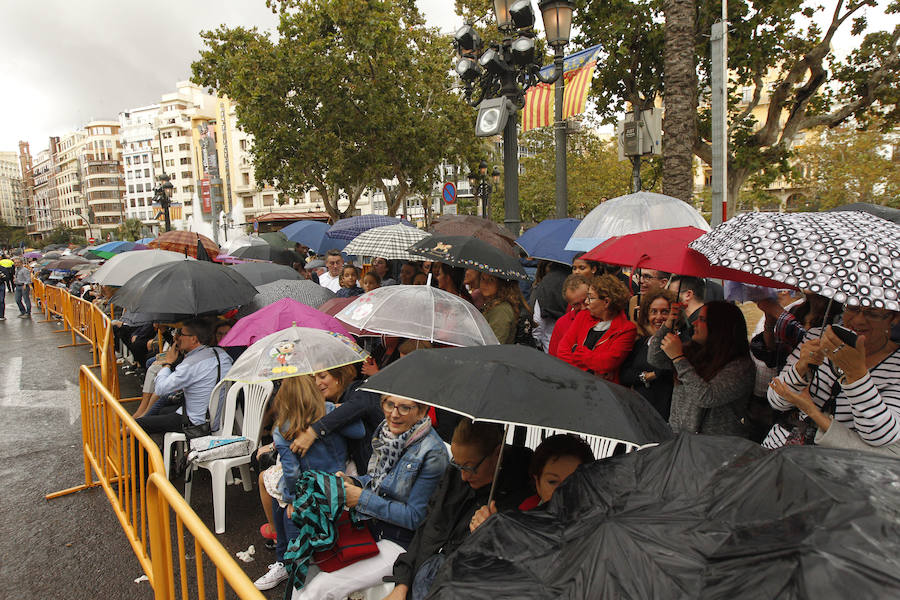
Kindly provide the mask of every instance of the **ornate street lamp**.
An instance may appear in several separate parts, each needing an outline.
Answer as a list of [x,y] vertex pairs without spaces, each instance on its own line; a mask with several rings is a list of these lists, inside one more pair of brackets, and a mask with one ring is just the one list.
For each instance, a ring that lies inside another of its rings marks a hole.
[[159,178],[160,183],[155,190],[153,199],[152,201],[159,204],[163,211],[166,231],[171,231],[170,209],[171,201],[174,189],[174,185],[170,183],[170,178],[167,174],[163,173]]
[[[541,76],[542,61],[536,56],[534,27],[535,15],[530,0],[494,0],[494,11],[503,40],[484,49],[481,38],[471,25],[465,25],[456,32],[453,40],[459,56],[456,70],[464,84],[466,102],[480,110],[476,123],[476,136],[486,137],[503,134],[504,156],[504,194],[505,224],[514,234],[519,230],[517,116],[518,110],[524,106],[526,89],[540,83],[552,83],[562,79],[564,48],[569,40],[574,3],[569,0],[544,0],[539,4],[548,35],[547,40],[555,52],[554,69],[549,76]],[[557,114],[561,116],[562,100],[558,89]],[[565,138],[561,146],[557,138],[557,153],[565,153]],[[557,186],[560,178],[557,172]]]
[[469,173],[468,178],[470,189],[477,202],[481,202],[481,211],[484,218],[490,219],[490,196],[493,192],[494,188],[499,184],[500,176],[500,172],[499,167],[494,166],[489,179],[487,174],[488,166],[486,160],[481,160],[479,164],[478,173]]

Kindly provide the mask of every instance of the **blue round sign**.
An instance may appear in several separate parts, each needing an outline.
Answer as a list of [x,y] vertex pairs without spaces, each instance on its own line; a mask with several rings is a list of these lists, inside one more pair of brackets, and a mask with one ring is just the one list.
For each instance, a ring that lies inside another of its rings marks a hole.
[[457,191],[455,185],[451,182],[447,182],[443,187],[442,194],[445,204],[455,204],[457,199]]

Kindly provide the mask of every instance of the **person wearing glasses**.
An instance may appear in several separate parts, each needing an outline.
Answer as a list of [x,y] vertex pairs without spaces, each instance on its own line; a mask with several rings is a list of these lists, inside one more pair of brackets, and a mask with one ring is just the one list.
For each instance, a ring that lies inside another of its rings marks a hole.
[[[406,552],[398,557],[393,566],[393,574],[384,579],[395,583],[395,588],[384,600],[420,600],[426,597],[432,582],[445,559],[469,537],[471,524],[478,509],[488,504],[503,441],[503,426],[495,423],[475,422],[465,419],[456,427],[451,444],[451,468],[445,472],[429,502],[430,509],[426,518],[418,528]],[[529,471],[532,452],[528,448],[505,445],[500,470],[494,490],[494,502],[499,511],[514,510],[527,498],[535,493]]]
[[633,274],[639,285],[639,294],[630,299],[627,311],[628,316],[633,322],[637,322],[640,298],[654,290],[666,288],[669,282],[671,276],[668,272],[641,268],[638,272]]
[[385,576],[390,575],[396,559],[402,555],[413,539],[415,531],[426,518],[429,500],[447,468],[448,458],[445,445],[432,427],[427,405],[394,396],[381,396],[380,403],[384,419],[372,438],[372,454],[367,471],[360,475],[352,476],[337,472],[343,478],[346,508],[355,508],[360,516],[369,519],[368,524],[379,550],[378,554],[332,572],[318,572],[293,598],[301,600],[328,598],[344,598],[354,592],[380,584]]
[[587,310],[580,311],[560,342],[557,351],[557,356],[568,363],[614,383],[619,383],[619,369],[631,351],[636,340],[636,325],[627,319],[624,311],[627,305],[629,296],[626,288],[616,277],[607,274],[592,279],[585,303]]
[[[784,412],[794,408],[793,395],[807,396],[826,417],[856,433],[865,444],[874,447],[883,447],[900,442],[900,344],[891,340],[891,328],[900,323],[900,313],[873,306],[879,299],[865,299],[867,306],[844,304],[843,325],[858,336],[855,346],[843,342],[832,327],[809,329],[803,342],[794,349],[778,378],[780,383],[770,387],[767,398],[774,410]],[[791,433],[782,425],[774,425],[762,445],[767,448],[777,448],[787,443]]]
[[[181,432],[184,425],[199,425],[206,421],[211,392],[219,381],[228,371],[233,363],[231,357],[220,349],[213,348],[213,332],[211,326],[205,321],[197,319],[185,322],[175,333],[175,342],[158,362],[160,368],[154,381],[155,394],[160,398],[147,413],[135,420],[148,433],[162,433],[172,431]],[[184,401],[176,403],[171,401],[178,391],[183,392]],[[172,365],[180,359],[177,367]]]

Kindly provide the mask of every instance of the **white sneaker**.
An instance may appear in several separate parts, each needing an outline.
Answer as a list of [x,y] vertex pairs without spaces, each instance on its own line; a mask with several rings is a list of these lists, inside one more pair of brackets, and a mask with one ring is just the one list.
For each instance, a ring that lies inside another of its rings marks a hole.
[[255,587],[260,590],[268,590],[275,587],[287,579],[289,575],[282,562],[276,562],[269,565],[267,573],[259,578],[254,583]]

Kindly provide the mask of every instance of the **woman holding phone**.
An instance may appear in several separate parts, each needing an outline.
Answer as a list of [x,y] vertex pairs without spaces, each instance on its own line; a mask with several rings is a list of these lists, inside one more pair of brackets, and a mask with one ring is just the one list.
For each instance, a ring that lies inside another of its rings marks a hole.
[[[807,394],[820,411],[859,434],[862,441],[871,446],[881,447],[900,441],[900,346],[891,340],[891,328],[900,322],[900,313],[880,308],[855,306],[844,305],[843,319],[844,329],[831,326],[809,330],[801,345],[795,348],[778,378],[786,389],[777,384],[768,391],[769,404],[776,410],[784,412],[793,409],[792,394]],[[778,448],[788,441],[791,433],[782,425],[774,425],[762,445],[767,448]]]

